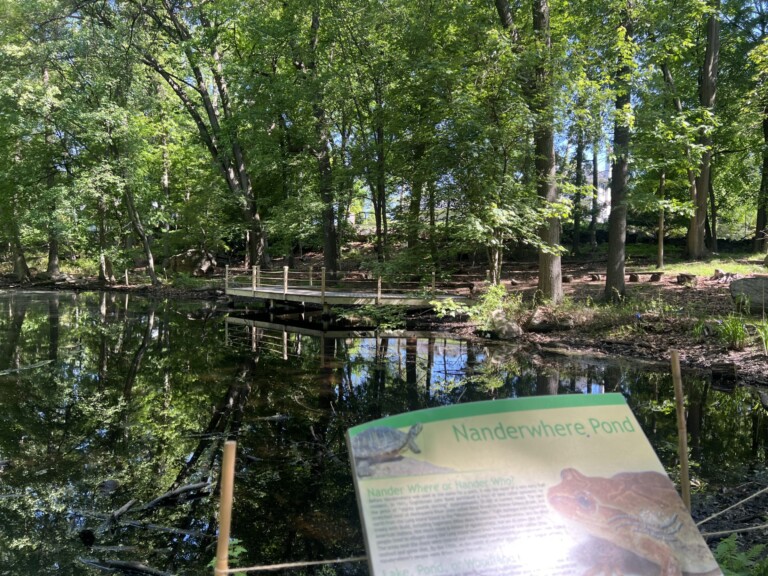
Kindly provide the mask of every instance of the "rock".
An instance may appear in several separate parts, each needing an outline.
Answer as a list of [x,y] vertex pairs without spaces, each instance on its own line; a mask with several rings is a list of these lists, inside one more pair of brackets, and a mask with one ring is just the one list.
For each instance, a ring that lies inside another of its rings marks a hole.
[[519,338],[523,333],[522,328],[513,320],[507,317],[505,313],[502,309],[498,309],[491,313],[490,322],[490,330],[492,337],[493,337],[503,340],[513,340]]
[[544,333],[559,331],[569,330],[574,327],[574,322],[570,317],[563,320],[559,319],[553,314],[542,308],[537,308],[526,323],[526,328],[529,332]]
[[744,278],[733,280],[730,284],[730,292],[733,299],[740,311],[745,312],[750,312],[754,314],[762,314],[768,307],[768,277],[762,276],[760,277]]
[[600,274],[590,274],[589,277],[590,281],[600,281],[601,279],[601,278]]
[[677,283],[681,285],[687,285],[696,286],[697,282],[697,276],[692,274],[682,273],[677,275]]
[[563,283],[572,283],[574,279],[575,278],[571,275],[563,275],[562,280]]
[[630,273],[629,276],[629,282],[639,282],[640,279],[638,274],[634,273]]
[[661,280],[663,275],[663,272],[658,272],[650,275],[649,282],[657,282]]
[[216,261],[214,255],[205,251],[194,249],[190,249],[183,253],[170,256],[167,267],[172,271],[190,274],[194,276],[206,276],[212,274],[216,265]]

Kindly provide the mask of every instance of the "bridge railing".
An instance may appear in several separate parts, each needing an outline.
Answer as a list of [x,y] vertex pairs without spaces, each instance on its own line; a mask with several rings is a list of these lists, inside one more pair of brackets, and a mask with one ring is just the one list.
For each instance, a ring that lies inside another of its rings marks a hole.
[[446,292],[438,285],[434,271],[426,281],[406,281],[390,282],[379,276],[371,278],[364,274],[339,278],[329,278],[325,267],[317,268],[310,266],[308,270],[292,270],[286,266],[279,270],[266,270],[256,266],[250,269],[225,267],[225,289],[234,288],[255,290],[265,287],[273,288],[282,287],[284,295],[293,289],[310,289],[323,293],[346,292],[376,294],[378,298],[387,294],[404,294],[425,297],[433,297]]

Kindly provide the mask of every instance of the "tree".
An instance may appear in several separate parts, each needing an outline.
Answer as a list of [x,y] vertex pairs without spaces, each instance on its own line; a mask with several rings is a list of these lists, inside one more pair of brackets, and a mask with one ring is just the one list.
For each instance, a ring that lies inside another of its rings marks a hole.
[[630,5],[626,4],[619,8],[619,20],[616,51],[616,65],[614,81],[615,105],[613,143],[613,159],[611,173],[611,209],[609,219],[609,242],[607,260],[606,280],[604,295],[607,301],[616,301],[625,295],[625,252],[628,199],[630,128],[632,120],[631,95],[632,89],[633,23]]
[[[692,198],[694,206],[694,212],[690,223],[687,242],[689,257],[696,259],[700,259],[706,256],[707,252],[705,244],[705,226],[707,215],[707,202],[709,195],[711,178],[712,138],[709,128],[703,125],[699,139],[699,144],[704,148],[696,181],[695,194]],[[711,11],[707,20],[706,29],[706,49],[700,84],[700,105],[710,116],[714,114],[714,110],[717,88],[718,62],[719,58],[720,28],[719,14],[720,4],[719,0],[714,0],[711,5]]]
[[[238,102],[230,93],[225,55],[220,44],[228,38],[227,18],[233,16],[225,11],[235,6],[203,4],[195,6],[154,1],[149,3],[132,0],[124,0],[107,6],[97,1],[78,6],[78,12],[86,13],[111,30],[120,30],[128,23],[131,29],[125,29],[130,45],[142,62],[161,77],[169,86],[193,121],[204,145],[230,192],[240,204],[248,230],[249,259],[254,262],[265,262],[268,257],[266,249],[267,235],[262,225],[259,198],[255,195],[246,153],[241,143]],[[162,44],[168,51],[158,50]]]
[[[533,22],[534,67],[532,72],[533,80],[529,88],[529,107],[534,116],[533,138],[534,142],[534,161],[536,177],[536,188],[539,196],[547,205],[556,202],[558,198],[557,188],[555,179],[556,169],[554,145],[554,125],[552,95],[550,15],[548,0],[534,0],[532,4]],[[549,246],[549,249],[539,248],[539,274],[538,287],[544,299],[557,303],[563,298],[560,254],[558,249],[560,238],[560,220],[551,216],[539,231],[542,242]],[[508,0],[496,0],[495,4],[502,27],[506,30],[512,43],[519,43],[519,33],[514,21],[512,12]]]

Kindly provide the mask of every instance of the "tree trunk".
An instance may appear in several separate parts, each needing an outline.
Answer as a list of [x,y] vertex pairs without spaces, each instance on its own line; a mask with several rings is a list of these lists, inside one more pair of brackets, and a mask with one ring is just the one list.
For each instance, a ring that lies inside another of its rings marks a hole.
[[[658,221],[657,252],[657,263],[656,267],[659,269],[664,269],[664,246],[665,224],[665,211],[662,205],[659,210]],[[665,195],[666,173],[662,170],[659,181],[658,193],[657,195],[660,201],[664,201]]]
[[320,21],[320,13],[316,11],[312,13],[310,46],[312,50],[312,60],[307,67],[311,71],[312,85],[313,114],[315,119],[315,133],[317,141],[313,151],[317,162],[319,181],[319,191],[321,200],[323,204],[322,216],[324,264],[328,273],[334,278],[338,269],[338,258],[337,233],[335,223],[335,212],[333,188],[333,175],[330,157],[331,151],[329,130],[324,102],[324,95],[317,76],[316,54]]
[[150,277],[153,286],[159,286],[161,283],[156,274],[153,255],[150,244],[139,215],[136,209],[132,191],[130,185],[126,182],[124,193],[126,205],[133,228],[140,240],[142,245],[145,257],[147,260],[147,271]]
[[413,249],[418,245],[419,239],[421,206],[424,184],[424,174],[421,166],[425,152],[425,147],[424,143],[420,142],[414,146],[413,153],[413,159],[411,191],[408,210],[407,237],[407,244],[409,249]]
[[[705,222],[707,215],[707,205],[710,177],[710,172],[712,137],[706,132],[702,132],[699,138],[699,145],[703,147],[704,151],[701,159],[699,173],[696,179],[696,190],[694,200],[694,214],[691,219],[689,227],[687,243],[689,257],[693,259],[703,259],[707,254],[705,243]],[[709,17],[707,24],[707,42],[704,65],[701,77],[700,88],[700,104],[712,114],[714,108],[716,97],[719,51],[719,0],[715,0],[712,13]]]
[[760,189],[759,189],[757,205],[757,219],[754,243],[754,250],[757,252],[764,252],[768,251],[768,105],[763,110],[763,118],[762,122],[763,140],[762,167]]
[[[556,167],[554,141],[554,125],[551,99],[550,54],[551,44],[549,7],[548,0],[533,0],[533,29],[538,41],[543,43],[545,48],[544,56],[539,60],[534,71],[535,83],[531,98],[533,111],[535,115],[534,137],[535,165],[537,180],[537,193],[547,204],[558,201],[558,193],[556,183]],[[538,288],[543,298],[557,304],[563,299],[561,260],[559,253],[539,250],[539,273]],[[549,219],[540,230],[540,239],[553,249],[559,248],[560,240],[560,220],[554,217]]]
[[592,198],[589,229],[590,235],[590,245],[593,250],[597,247],[596,231],[597,225],[597,220],[599,212],[599,163],[598,159],[599,145],[597,140],[593,143],[592,150],[592,182],[593,194]]
[[710,242],[709,247],[712,252],[718,252],[717,216],[717,206],[713,183],[714,178],[712,174],[713,168],[710,163],[710,176],[708,180],[708,195],[710,203],[710,216],[709,220],[710,226]]
[[[606,300],[615,302],[623,298],[625,291],[625,256],[626,234],[628,169],[628,157],[630,138],[629,117],[631,102],[631,67],[625,56],[620,55],[615,82],[616,88],[614,131],[614,160],[612,164],[611,185],[611,210],[609,218],[609,242],[607,258],[606,283],[604,295]],[[626,12],[623,24],[626,35],[625,42],[632,42],[632,25],[629,14]]]
[[111,262],[107,255],[106,228],[106,208],[103,193],[100,193],[98,200],[98,229],[99,251],[99,282],[102,284],[114,283],[115,280]]
[[26,283],[31,280],[31,274],[26,259],[24,249],[21,238],[20,228],[17,219],[13,213],[15,211],[12,205],[9,211],[10,213],[11,240],[14,268],[14,275],[18,282]]
[[438,254],[437,253],[436,222],[436,201],[435,186],[434,182],[430,182],[428,186],[429,196],[429,237],[430,251],[433,268],[437,267]]
[[[537,60],[534,71],[534,77],[528,96],[529,105],[534,115],[534,124],[533,135],[537,194],[545,203],[557,202],[558,196],[555,178],[556,172],[554,141],[554,125],[550,94],[551,90],[550,59],[551,42],[549,8],[548,0],[533,0],[532,4],[534,36],[543,49]],[[550,253],[544,250],[539,250],[539,272],[538,289],[544,299],[557,303],[563,299],[561,260],[559,253]],[[507,32],[514,43],[518,42],[519,36],[515,26],[508,0],[495,0],[496,9],[502,26]],[[551,248],[558,249],[560,241],[560,222],[558,218],[551,218],[539,229],[539,238]]]
[[581,212],[582,190],[584,183],[584,166],[583,162],[585,143],[583,134],[580,129],[577,139],[576,156],[576,167],[575,182],[576,190],[574,195],[573,208],[573,223],[574,229],[572,243],[572,250],[574,255],[579,255],[580,251]]
[[[269,265],[266,232],[261,224],[258,199],[254,192],[244,152],[242,148],[233,112],[219,49],[214,45],[208,45],[210,60],[206,60],[196,47],[198,43],[187,23],[194,19],[184,12],[189,5],[167,2],[163,2],[160,11],[146,3],[132,2],[147,19],[146,26],[159,23],[156,27],[157,33],[167,39],[167,44],[178,46],[183,54],[183,60],[188,68],[182,75],[183,81],[147,48],[139,53],[143,63],[160,75],[181,101],[183,108],[195,124],[202,141],[231,193],[247,207],[243,213],[250,230],[249,250],[251,261]],[[198,10],[194,17],[199,23],[194,32],[203,31],[203,39],[199,43],[204,49],[205,41],[215,40],[218,36],[218,29]],[[100,18],[108,27],[113,25],[103,13]]]
[[[53,159],[53,122],[47,109],[44,120],[44,129],[45,149],[50,158],[50,163],[45,167],[46,173],[46,182],[47,192],[50,197],[50,211],[47,215],[48,220],[47,224],[48,232],[48,250],[47,273],[51,276],[60,274],[58,250],[59,252],[59,243],[58,228],[56,220],[56,201],[53,190],[55,183],[55,176],[56,170]],[[49,72],[47,66],[43,71],[43,82],[46,93],[49,87]]]

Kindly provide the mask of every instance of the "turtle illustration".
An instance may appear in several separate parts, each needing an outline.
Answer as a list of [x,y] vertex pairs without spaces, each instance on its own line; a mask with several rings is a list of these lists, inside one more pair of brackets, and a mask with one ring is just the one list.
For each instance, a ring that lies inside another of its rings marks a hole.
[[352,451],[355,458],[357,476],[368,476],[372,474],[370,465],[374,463],[398,459],[404,450],[409,449],[413,452],[419,454],[421,450],[415,441],[415,437],[420,433],[423,427],[421,423],[416,423],[406,432],[387,427],[372,427],[352,438],[351,443]]

